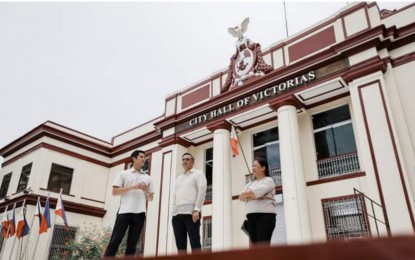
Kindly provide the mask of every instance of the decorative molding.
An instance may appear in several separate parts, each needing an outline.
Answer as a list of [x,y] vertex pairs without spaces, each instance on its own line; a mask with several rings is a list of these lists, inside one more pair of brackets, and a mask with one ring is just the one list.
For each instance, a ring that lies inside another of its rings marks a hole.
[[212,132],[219,129],[224,129],[230,131],[231,129],[231,125],[228,121],[221,119],[223,120],[218,120],[207,124],[206,127]]
[[346,174],[339,176],[321,179],[313,181],[310,181],[306,182],[306,186],[310,186],[317,185],[321,184],[334,182],[339,181],[346,180],[354,178],[362,177],[366,176],[366,173],[364,172],[358,172],[354,173]]
[[[63,202],[65,207],[65,211],[70,212],[91,216],[102,218],[106,215],[106,210],[102,208],[87,205],[73,202],[65,200]],[[0,209],[3,208],[2,213],[4,210],[5,206],[9,206],[15,203],[19,203],[26,199],[26,205],[31,205],[36,206],[38,197],[43,205],[46,201],[46,196],[35,194],[29,194],[23,195],[0,203]],[[57,199],[49,196],[50,209],[56,208]],[[68,195],[63,194],[63,197]]]

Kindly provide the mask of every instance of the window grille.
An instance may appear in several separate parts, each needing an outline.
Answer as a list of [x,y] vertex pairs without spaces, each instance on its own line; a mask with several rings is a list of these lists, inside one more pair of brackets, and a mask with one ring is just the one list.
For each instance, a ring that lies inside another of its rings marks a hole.
[[55,223],[53,230],[52,239],[49,251],[49,255],[48,259],[51,260],[55,260],[70,259],[70,255],[69,246],[75,239],[77,230],[77,227],[70,227],[66,229],[64,225],[56,225]]
[[212,245],[212,218],[210,217],[207,217],[203,218],[203,247],[205,251],[211,251]]
[[362,196],[356,195],[357,196],[352,195],[350,196],[323,200],[322,203],[325,220],[325,224],[328,241],[342,241],[352,239],[368,237],[370,233],[369,229],[368,220],[364,213],[365,211],[365,205]]

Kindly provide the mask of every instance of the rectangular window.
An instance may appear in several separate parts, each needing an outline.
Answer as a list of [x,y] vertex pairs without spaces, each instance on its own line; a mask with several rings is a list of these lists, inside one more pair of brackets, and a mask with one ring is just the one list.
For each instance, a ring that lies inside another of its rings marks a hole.
[[7,173],[9,174],[4,175],[0,189],[0,199],[2,199],[7,196],[9,186],[11,179],[12,173]]
[[211,251],[212,245],[212,217],[210,216],[203,218],[203,247],[205,250],[206,251]]
[[51,172],[49,178],[47,190],[58,192],[60,192],[61,187],[62,189],[62,193],[65,194],[70,194],[70,191],[73,174],[73,169],[53,163],[51,168]]
[[[274,180],[276,186],[281,186],[282,184],[280,165],[280,155],[279,140],[278,127],[277,127],[257,133],[253,134],[253,143],[254,145],[253,149],[254,157],[260,157],[264,158],[268,161],[270,173],[271,176]],[[248,182],[252,176],[247,176],[247,180]],[[251,172],[251,169],[248,170]]]
[[337,241],[368,237],[370,233],[367,218],[362,212],[366,212],[363,198],[359,195],[351,195],[345,197],[328,199],[322,200],[322,203],[325,221],[326,231],[328,241]]
[[314,138],[316,150],[319,178],[330,177],[352,172],[360,171],[360,166],[358,160],[357,152],[353,128],[348,105],[344,105],[333,109],[316,114],[312,116],[314,132]]
[[17,189],[17,193],[22,191],[26,189],[28,184],[31,171],[32,165],[32,163],[31,163],[24,166],[23,166],[20,178]]
[[209,148],[205,150],[205,171],[207,182],[207,189],[206,193],[205,202],[208,201],[212,201],[212,185],[213,175],[212,177],[213,169],[213,148]]
[[71,257],[71,253],[69,250],[69,244],[73,242],[75,240],[77,229],[76,227],[70,227],[66,230],[64,225],[59,225],[55,224],[53,230],[52,240],[51,242],[48,259],[50,260],[55,259],[70,259]]

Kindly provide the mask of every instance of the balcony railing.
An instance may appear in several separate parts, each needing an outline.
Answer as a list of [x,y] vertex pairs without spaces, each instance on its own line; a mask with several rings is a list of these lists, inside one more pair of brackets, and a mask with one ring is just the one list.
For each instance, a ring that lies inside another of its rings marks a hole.
[[210,249],[212,246],[212,238],[210,237],[206,237],[208,238],[204,238],[203,241],[203,248],[206,249]]
[[206,195],[205,198],[205,202],[210,201],[212,201],[212,185],[207,185]]
[[329,158],[320,160],[317,161],[318,172],[319,178],[324,178],[338,176],[344,174],[355,172],[360,170],[360,167],[357,153],[352,153]]

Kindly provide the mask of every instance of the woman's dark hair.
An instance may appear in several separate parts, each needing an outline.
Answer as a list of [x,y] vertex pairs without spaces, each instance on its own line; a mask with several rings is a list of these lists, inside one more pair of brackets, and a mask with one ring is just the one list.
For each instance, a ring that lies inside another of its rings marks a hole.
[[258,163],[261,167],[265,167],[265,176],[271,177],[270,176],[268,163],[266,159],[261,157],[255,157],[254,161],[257,161]]

